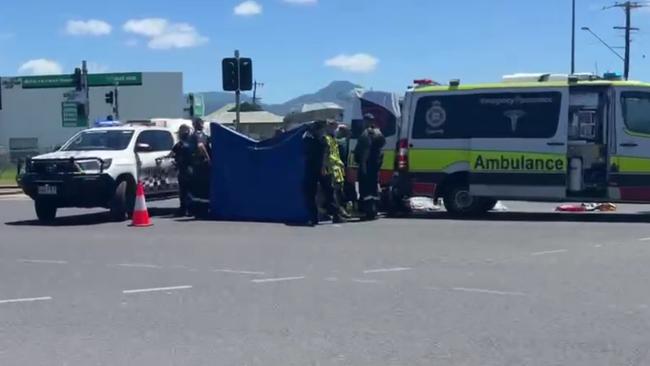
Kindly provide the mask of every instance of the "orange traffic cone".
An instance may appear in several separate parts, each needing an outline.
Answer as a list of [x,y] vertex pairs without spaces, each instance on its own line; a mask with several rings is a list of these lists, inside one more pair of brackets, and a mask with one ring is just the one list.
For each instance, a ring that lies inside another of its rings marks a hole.
[[132,222],[131,226],[136,227],[148,227],[153,225],[147,210],[144,192],[144,188],[141,182],[138,182],[137,187],[135,201],[134,209],[132,218]]

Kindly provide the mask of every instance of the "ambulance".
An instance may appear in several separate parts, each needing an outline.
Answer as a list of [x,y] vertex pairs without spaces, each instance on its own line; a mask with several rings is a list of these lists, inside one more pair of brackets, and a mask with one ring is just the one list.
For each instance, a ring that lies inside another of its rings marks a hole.
[[466,85],[454,79],[447,86],[428,81],[420,81],[406,93],[395,155],[395,169],[391,184],[391,199],[396,203],[414,195],[442,198],[447,211],[456,215],[477,215],[491,210],[498,200],[618,202],[650,203],[650,83],[622,80],[618,75],[610,74],[600,77],[590,74],[569,75],[551,74],[517,74],[504,77],[501,83]]

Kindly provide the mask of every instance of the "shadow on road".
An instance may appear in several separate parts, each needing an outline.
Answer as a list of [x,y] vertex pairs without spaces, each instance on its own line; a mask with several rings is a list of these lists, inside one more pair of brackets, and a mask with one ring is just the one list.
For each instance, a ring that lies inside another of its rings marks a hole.
[[626,213],[572,213],[550,212],[497,212],[489,213],[483,216],[471,217],[458,217],[450,215],[445,212],[434,212],[436,213],[416,214],[397,218],[399,219],[418,219],[441,220],[476,221],[502,221],[525,222],[584,222],[617,223],[646,223],[650,222],[650,212]]
[[[25,220],[10,222],[6,222],[5,225],[12,226],[47,226],[54,227],[87,226],[104,224],[109,223],[114,223],[109,214],[108,211],[96,213],[75,215],[58,217],[54,222],[48,223],[42,223],[35,219],[33,220]],[[151,208],[148,210],[151,217],[164,218],[171,218],[177,209],[172,208]]]

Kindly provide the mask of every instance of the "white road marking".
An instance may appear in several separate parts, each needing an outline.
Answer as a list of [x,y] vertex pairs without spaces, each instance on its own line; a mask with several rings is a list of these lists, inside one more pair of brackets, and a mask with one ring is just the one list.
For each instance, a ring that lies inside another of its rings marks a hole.
[[27,302],[43,301],[52,300],[52,297],[46,297],[26,298],[10,299],[4,300],[0,300],[0,304],[16,303]]
[[224,273],[235,274],[254,275],[264,275],[265,273],[266,272],[251,271],[241,270],[221,269],[214,269],[213,272]]
[[640,238],[639,241],[650,241],[650,237],[645,237],[647,238]]
[[20,194],[15,194],[17,195],[0,195],[0,201],[26,201],[31,200],[30,198],[24,195]]
[[536,256],[547,255],[565,253],[569,251],[566,249],[557,249],[559,250],[555,250],[543,251],[531,253],[531,256]]
[[153,292],[168,291],[179,290],[190,289],[193,287],[189,285],[185,285],[183,286],[164,287],[156,288],[137,289],[129,290],[125,290],[121,292],[124,294],[129,294],[142,293]]
[[115,265],[118,267],[133,268],[137,268],[156,269],[162,269],[163,267],[158,265],[139,263],[121,263],[123,264],[119,264]]
[[515,292],[501,291],[485,289],[469,288],[457,287],[450,289],[454,291],[467,292],[480,293],[487,294],[507,296],[528,296],[524,293],[520,292]]
[[68,264],[68,262],[67,261],[59,260],[48,260],[28,259],[19,259],[16,261],[21,263],[40,264]]
[[364,274],[379,273],[390,272],[394,272],[407,271],[412,270],[412,268],[404,267],[397,267],[395,268],[391,268],[377,269],[367,270],[363,271]]
[[364,284],[378,284],[382,282],[377,280],[357,279],[352,279],[352,282]]
[[251,280],[252,283],[264,283],[279,282],[286,281],[301,280],[306,278],[303,276],[297,276],[295,277],[291,277],[275,278],[259,279]]

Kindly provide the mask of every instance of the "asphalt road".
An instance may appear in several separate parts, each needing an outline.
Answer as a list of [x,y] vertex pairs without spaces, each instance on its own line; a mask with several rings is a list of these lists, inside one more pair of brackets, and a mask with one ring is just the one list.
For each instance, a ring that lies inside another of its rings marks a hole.
[[552,213],[553,204],[505,203],[517,213],[494,214],[485,220],[450,220],[442,213],[414,219],[386,219],[376,222],[306,228],[267,224],[188,221],[168,217],[173,202],[151,205],[155,226],[147,229],[130,228],[125,224],[108,222],[105,215],[96,211],[65,210],[56,226],[40,226],[35,222],[31,202],[14,197],[0,198],[0,365],[485,365],[650,365],[650,216],[638,214],[645,206],[622,206],[622,213],[565,215]]

